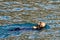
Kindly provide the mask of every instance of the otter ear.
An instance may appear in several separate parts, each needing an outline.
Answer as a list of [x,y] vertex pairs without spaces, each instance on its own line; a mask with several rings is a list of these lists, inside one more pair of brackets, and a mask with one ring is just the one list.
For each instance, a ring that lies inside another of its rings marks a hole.
[[32,27],[35,29],[38,27],[34,26]]

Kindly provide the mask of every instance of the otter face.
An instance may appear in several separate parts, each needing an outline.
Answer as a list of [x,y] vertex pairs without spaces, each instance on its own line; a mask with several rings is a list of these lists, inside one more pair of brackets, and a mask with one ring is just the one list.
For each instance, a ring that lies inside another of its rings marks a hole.
[[46,23],[42,22],[40,22],[37,24],[41,27],[45,27]]

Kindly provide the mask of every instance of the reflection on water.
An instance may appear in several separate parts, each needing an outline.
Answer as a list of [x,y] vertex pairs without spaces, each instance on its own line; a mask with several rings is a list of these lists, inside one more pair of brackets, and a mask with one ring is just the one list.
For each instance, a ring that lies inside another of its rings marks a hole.
[[[9,25],[9,24],[20,24],[20,23],[30,22],[30,23],[37,23],[38,21],[43,21],[43,22],[46,22],[52,28],[48,30],[43,30],[40,33],[39,31],[19,31],[19,32],[9,32],[8,35],[6,35],[6,37],[8,37],[8,38],[4,38],[5,36],[4,36],[7,33],[7,30],[5,31],[0,28],[0,31],[2,30],[3,32],[6,32],[6,33],[3,33],[4,35],[3,36],[0,36],[1,38],[3,38],[3,39],[0,40],[8,40],[9,39],[9,40],[60,40],[60,0],[27,0],[25,1],[25,0],[16,0],[16,1],[12,1],[12,0],[8,1],[8,0],[4,0],[0,2],[0,26],[2,26],[2,28],[5,28],[5,29],[10,27],[12,27],[12,26],[8,26],[6,28],[4,27],[5,25]],[[2,35],[2,32],[0,33],[0,35]],[[20,27],[17,25],[18,27]],[[17,34],[19,34],[18,36]],[[17,35],[17,38],[16,35]],[[21,33],[21,32],[23,32]],[[10,34],[12,34],[10,35]],[[13,26],[14,27],[14,26]],[[15,34],[14,34],[15,33]],[[8,37],[9,36],[9,37]]]

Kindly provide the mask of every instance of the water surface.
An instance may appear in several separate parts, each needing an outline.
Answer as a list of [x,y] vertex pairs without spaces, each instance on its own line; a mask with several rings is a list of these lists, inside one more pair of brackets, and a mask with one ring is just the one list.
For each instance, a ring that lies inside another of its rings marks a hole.
[[[7,38],[4,38],[0,40],[8,40],[9,39],[9,40],[60,40],[60,0],[46,0],[46,1],[45,0],[15,0],[15,1],[12,1],[12,0],[9,1],[9,0],[4,0],[0,2],[0,26],[2,26],[2,27],[6,25],[9,25],[9,24],[20,24],[21,23],[29,22],[29,23],[37,23],[38,21],[43,21],[43,22],[46,22],[52,28],[48,30],[43,30],[44,31],[38,32],[38,31],[22,31],[24,33],[20,34],[20,33],[15,32],[16,34],[19,34],[19,35],[17,35],[17,37],[14,34],[12,34],[13,36],[10,35],[10,37]],[[4,37],[4,35],[3,36],[1,36],[1,38]],[[11,33],[14,33],[14,32],[11,32]],[[9,26],[6,26],[9,27]],[[21,35],[19,36],[19,35]],[[12,39],[12,38],[14,38]],[[5,33],[4,33],[5,34]],[[9,35],[9,34],[8,34]]]

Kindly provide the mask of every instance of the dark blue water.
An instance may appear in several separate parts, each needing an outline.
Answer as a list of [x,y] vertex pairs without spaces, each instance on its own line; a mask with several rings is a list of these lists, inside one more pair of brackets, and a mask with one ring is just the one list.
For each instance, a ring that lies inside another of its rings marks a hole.
[[23,24],[13,24],[2,26],[0,28],[0,38],[5,38],[9,36],[16,36],[22,33],[22,30],[17,30],[19,31],[14,30],[16,31],[10,31],[13,30],[16,28],[32,28],[32,26],[36,26],[36,24],[29,23],[25,23]]
[[[6,38],[10,36],[16,36],[20,34],[24,31],[28,31],[26,30],[33,31],[37,31],[32,28],[33,26],[37,26],[37,24],[29,23],[24,23],[22,24],[13,24],[2,26],[0,28],[0,38]],[[50,28],[47,24],[45,28],[47,29]],[[39,31],[41,30],[36,30]],[[23,30],[20,30],[21,29]]]
[[[15,1],[12,0],[8,1],[10,0],[5,0],[7,1],[3,0],[5,1],[1,0],[4,2],[0,2],[0,25],[3,25],[1,26],[0,27],[0,38],[5,38],[13,36],[15,37],[16,36],[21,36],[16,38],[12,39],[14,38],[4,39],[5,40],[30,40],[28,39],[35,40],[41,40],[39,39],[44,40],[60,40],[60,0],[15,0],[17,1],[13,0]],[[38,23],[38,21],[42,21],[46,23],[51,27],[50,30],[45,30],[49,28],[47,26],[46,29],[44,29],[41,33],[40,31],[38,32],[39,31],[35,32],[37,30],[31,30],[32,26],[31,25],[32,23],[19,24],[19,23],[28,22]],[[25,30],[16,30],[18,31],[14,30],[16,28],[25,28]],[[27,27],[28,30],[26,30]],[[26,37],[27,36],[29,37]]]

